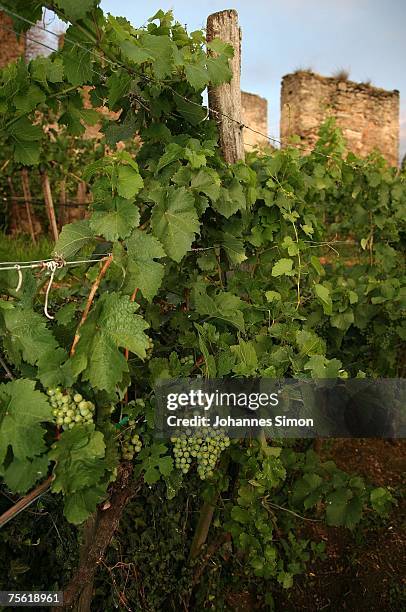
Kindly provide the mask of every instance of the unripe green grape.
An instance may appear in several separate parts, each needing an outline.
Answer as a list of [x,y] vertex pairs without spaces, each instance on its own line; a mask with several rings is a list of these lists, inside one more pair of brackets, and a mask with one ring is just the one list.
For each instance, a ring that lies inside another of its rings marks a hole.
[[78,404],[83,400],[83,398],[81,394],[77,393],[73,396],[73,398],[74,402]]

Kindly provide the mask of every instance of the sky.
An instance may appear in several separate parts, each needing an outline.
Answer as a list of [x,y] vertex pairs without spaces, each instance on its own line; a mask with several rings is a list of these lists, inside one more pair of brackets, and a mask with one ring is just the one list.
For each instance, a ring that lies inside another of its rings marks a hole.
[[191,31],[205,27],[207,15],[228,8],[237,9],[242,30],[242,64],[241,85],[243,90],[260,95],[268,100],[268,131],[271,136],[279,137],[280,87],[282,76],[299,68],[309,68],[327,77],[341,69],[349,70],[351,80],[358,81],[370,80],[372,84],[390,90],[399,89],[401,102],[400,120],[401,138],[401,156],[406,153],[406,0],[234,0],[230,5],[222,0],[143,0],[102,0],[101,5],[104,11],[117,16],[125,16],[136,26],[141,26],[160,8],[166,10],[173,9],[175,17]]

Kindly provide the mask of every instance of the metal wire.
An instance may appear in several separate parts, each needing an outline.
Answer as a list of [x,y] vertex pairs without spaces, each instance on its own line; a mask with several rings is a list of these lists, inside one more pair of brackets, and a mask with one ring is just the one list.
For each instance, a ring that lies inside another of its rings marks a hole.
[[19,270],[15,267],[18,266],[20,270],[24,269],[28,269],[47,268],[53,262],[58,262],[60,268],[67,266],[72,266],[79,265],[87,263],[96,263],[102,261],[111,254],[106,253],[104,254],[100,254],[100,258],[96,259],[87,259],[72,261],[65,261],[55,258],[22,262],[0,262],[0,272],[2,271]]

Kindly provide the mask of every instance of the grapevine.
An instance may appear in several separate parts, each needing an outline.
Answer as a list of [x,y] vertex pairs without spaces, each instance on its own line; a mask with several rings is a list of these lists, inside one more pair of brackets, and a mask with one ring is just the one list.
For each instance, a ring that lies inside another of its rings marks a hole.
[[[24,495],[48,479],[51,491],[61,503],[66,521],[80,526],[96,514],[99,524],[118,524],[119,514],[141,484],[174,499],[188,486],[203,504],[194,538],[198,555],[214,522],[230,537],[255,576],[275,580],[288,589],[299,570],[294,555],[299,547],[292,518],[322,512],[329,524],[354,529],[368,507],[384,514],[394,500],[388,490],[369,488],[361,478],[349,476],[330,463],[324,464],[313,452],[268,440],[232,443],[224,433],[203,430],[163,441],[156,438],[154,391],[157,381],[190,376],[204,378],[294,378],[395,377],[403,374],[398,361],[404,339],[403,209],[406,201],[405,175],[375,155],[366,160],[344,154],[344,139],[331,120],[322,128],[315,150],[307,155],[294,148],[248,153],[245,159],[228,165],[218,145],[218,130],[203,104],[204,90],[230,82],[233,47],[216,38],[206,45],[204,32],[189,32],[167,12],[160,11],[142,28],[133,27],[128,21],[105,15],[96,0],[59,0],[48,5],[68,26],[63,47],[49,57],[11,64],[0,72],[0,134],[4,155],[12,159],[1,187],[2,194],[17,171],[45,168],[59,186],[67,173],[85,181],[91,202],[85,218],[64,224],[51,255],[78,265],[56,270],[49,298],[54,320],[44,317],[44,290],[49,280],[42,269],[25,269],[18,292],[15,269],[0,274],[1,357],[13,379],[0,385],[0,472],[7,495]],[[4,0],[5,7],[29,20],[14,22],[21,30],[42,17],[38,2]],[[92,549],[94,567],[78,573],[90,585],[112,535],[106,527]],[[81,140],[86,125],[99,122],[101,143],[94,149]],[[54,163],[61,144],[68,163],[60,168]],[[75,574],[68,593],[75,592]]]

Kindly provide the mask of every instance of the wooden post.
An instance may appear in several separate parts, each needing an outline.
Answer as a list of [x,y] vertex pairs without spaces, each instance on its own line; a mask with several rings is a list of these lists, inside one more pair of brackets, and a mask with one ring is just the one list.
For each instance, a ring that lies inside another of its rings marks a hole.
[[22,184],[24,197],[27,216],[29,228],[30,233],[33,244],[36,244],[35,230],[33,220],[33,211],[31,201],[31,196],[29,180],[28,171],[26,167],[21,170]]
[[[225,162],[232,164],[245,159],[243,137],[241,91],[240,86],[241,56],[241,31],[238,24],[238,12],[232,9],[218,12],[210,15],[207,20],[207,43],[217,38],[232,45],[235,52],[230,64],[233,75],[230,82],[208,89],[209,105],[212,117],[216,121],[219,132],[219,143]],[[189,561],[197,558],[206,542],[217,502],[218,494],[215,494],[212,500],[206,502],[202,505],[189,554]],[[220,461],[219,469],[223,471],[227,469],[227,462]],[[215,56],[214,52],[208,50],[209,55]]]
[[12,178],[9,176],[7,179],[11,195],[12,206],[11,209],[11,229],[14,234],[21,232],[21,219],[19,206],[16,194],[13,183]]
[[[207,43],[218,37],[223,41],[232,45],[234,52],[234,56],[230,61],[230,65],[233,75],[231,81],[216,87],[208,87],[209,106],[212,111],[212,117],[217,123],[219,131],[220,145],[224,159],[228,163],[235,163],[239,160],[244,160],[244,150],[242,120],[242,111],[240,81],[241,61],[241,31],[238,24],[238,12],[232,9],[218,12],[210,15],[207,20]],[[209,55],[215,55],[213,51],[209,51]]]
[[46,171],[42,171],[42,184],[45,202],[46,209],[50,225],[53,239],[56,243],[59,235],[56,221],[55,213],[50,185],[49,178]]
[[66,213],[66,180],[65,178],[60,181],[59,207],[58,221],[60,231],[65,223]]

